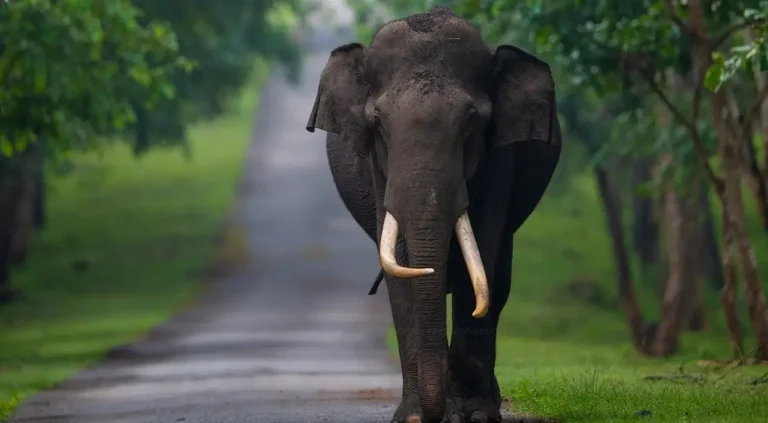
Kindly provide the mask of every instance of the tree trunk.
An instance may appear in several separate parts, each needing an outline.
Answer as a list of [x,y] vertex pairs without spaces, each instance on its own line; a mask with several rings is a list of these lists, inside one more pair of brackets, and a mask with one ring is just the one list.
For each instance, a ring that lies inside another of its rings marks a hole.
[[752,134],[748,133],[749,139],[745,139],[746,155],[745,172],[748,178],[749,185],[752,192],[759,219],[765,231],[768,231],[768,186],[766,186],[768,178],[764,178],[757,161],[757,156],[754,144],[751,138]]
[[36,188],[36,174],[38,166],[37,158],[34,151],[28,151],[18,158],[20,165],[20,170],[17,183],[19,184],[18,197],[16,200],[15,210],[11,232],[10,261],[12,265],[21,265],[26,261],[34,230],[34,214],[35,198],[37,197]]
[[715,232],[715,228],[708,188],[704,181],[700,181],[699,191],[696,194],[698,205],[697,215],[699,216],[696,238],[696,244],[698,247],[698,269],[700,277],[709,282],[712,287],[717,290],[721,290],[724,284],[722,261],[720,247]]
[[691,282],[689,295],[691,299],[691,312],[687,327],[690,331],[700,331],[706,328],[706,320],[704,296],[705,288],[704,282],[712,278],[711,274],[719,269],[719,266],[715,266],[719,259],[718,247],[714,238],[711,215],[708,199],[708,188],[704,179],[697,178],[692,181],[692,194],[686,205],[686,210],[690,215],[688,228],[690,235],[687,246],[691,269]]
[[699,332],[705,330],[707,326],[706,313],[706,309],[704,299],[704,295],[703,278],[694,275],[691,287],[691,298],[692,302],[691,307],[690,317],[688,321],[687,329],[693,332]]
[[46,191],[44,163],[44,159],[41,154],[39,161],[39,165],[35,177],[35,188],[34,211],[34,225],[36,229],[44,229],[46,222]]
[[648,159],[641,159],[633,165],[633,173],[632,189],[633,217],[632,238],[634,251],[638,254],[642,266],[643,280],[653,280],[652,271],[658,263],[659,237],[658,223],[654,214],[652,198],[639,192],[641,185],[650,181],[652,177],[651,164]]
[[[725,241],[724,264],[726,268],[726,287],[735,279],[735,269],[731,269],[735,249],[738,253],[744,275],[751,326],[757,342],[755,358],[768,360],[768,315],[766,315],[766,305],[757,268],[756,258],[747,232],[741,190],[742,150],[744,146],[744,132],[729,115],[727,94],[724,88],[710,94],[709,99],[713,118],[712,122],[717,135],[721,164],[723,171],[723,190],[719,192],[723,205]],[[705,13],[701,0],[689,0],[688,5],[688,13],[691,29],[695,35],[693,39],[692,57],[697,80],[702,81],[704,76],[712,61],[713,46],[707,32]],[[729,321],[729,327],[733,340],[734,334]],[[726,308],[726,315],[731,311]]]
[[20,186],[17,182],[17,170],[15,165],[11,159],[0,157],[0,303],[6,302],[10,300],[12,295],[10,284],[11,252],[15,213],[17,208]]
[[740,109],[732,89],[729,87],[724,89],[729,110],[729,114],[734,123],[740,126],[746,124],[743,131],[735,131],[739,133],[730,135],[735,136],[743,142],[742,156],[743,160],[740,161],[740,167],[743,171],[751,191],[759,220],[765,231],[768,231],[768,190],[758,162],[754,144],[752,139],[755,129],[751,122],[744,122],[744,118],[743,113]]
[[613,256],[618,280],[618,289],[628,327],[635,347],[638,351],[645,352],[647,348],[644,344],[644,324],[641,311],[634,293],[631,275],[629,257],[622,226],[622,214],[621,205],[618,199],[618,195],[612,185],[606,169],[597,165],[594,169],[597,182],[599,195],[603,204],[612,245]]
[[737,252],[735,247],[733,231],[729,224],[729,218],[726,211],[723,211],[723,255],[724,277],[724,285],[721,294],[721,303],[723,308],[730,339],[731,346],[734,358],[738,360],[742,359],[744,355],[743,333],[736,309],[736,300],[738,288],[736,258]]
[[744,276],[745,286],[745,293],[752,330],[757,342],[755,353],[755,359],[768,361],[768,315],[766,309],[766,302],[762,287],[755,254],[747,231],[743,207],[740,203],[740,184],[735,187],[726,190],[739,191],[739,194],[732,194],[733,199],[728,200],[738,202],[731,211],[736,218],[731,223],[734,229],[735,239]]
[[714,124],[719,140],[719,147],[725,184],[724,201],[724,208],[727,212],[728,218],[727,227],[737,250],[745,281],[745,295],[747,302],[752,330],[757,342],[755,357],[760,360],[768,360],[768,316],[766,312],[766,304],[757,267],[756,259],[747,230],[741,188],[741,159],[744,146],[738,130],[732,126],[732,122],[727,114],[727,100],[723,91],[712,93],[711,102],[714,118]]
[[8,259],[10,251],[10,235],[0,229],[0,305],[10,301],[12,298],[12,291],[10,285],[10,263]]
[[694,223],[693,218],[693,209],[691,203],[677,193],[674,188],[669,187],[665,196],[665,222],[667,238],[667,253],[669,257],[669,275],[662,304],[662,318],[651,349],[651,354],[658,356],[666,356],[676,353],[679,335],[684,325],[690,321],[695,285],[694,280],[695,276],[693,258],[693,251],[692,227]]
[[[765,101],[760,107],[760,112],[756,121],[754,133],[760,133],[763,140],[763,151],[764,155],[762,175],[762,184],[764,191],[764,195],[768,198],[768,101]],[[755,83],[758,92],[762,91],[768,84],[768,76],[766,76],[766,70],[758,67],[753,67]],[[751,41],[753,38],[752,29],[745,29],[744,34],[746,40]],[[768,228],[768,222],[765,227]],[[754,152],[754,145],[752,145],[753,149]]]

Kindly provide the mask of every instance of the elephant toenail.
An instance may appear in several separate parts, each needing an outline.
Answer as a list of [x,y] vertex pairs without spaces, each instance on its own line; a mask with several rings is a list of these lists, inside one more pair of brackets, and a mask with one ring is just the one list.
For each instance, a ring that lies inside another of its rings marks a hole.
[[479,411],[475,411],[477,412],[472,413],[470,420],[471,423],[489,423],[489,419],[487,415],[487,414],[484,413]]
[[422,420],[420,415],[416,414],[411,414],[413,415],[409,415],[406,420],[406,423],[422,423]]
[[462,423],[463,421],[462,417],[456,414],[455,414],[451,416],[449,420],[449,423]]

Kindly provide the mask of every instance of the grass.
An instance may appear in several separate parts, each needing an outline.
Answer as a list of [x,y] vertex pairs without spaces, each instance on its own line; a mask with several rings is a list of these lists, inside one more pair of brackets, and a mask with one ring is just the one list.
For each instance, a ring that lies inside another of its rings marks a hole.
[[[617,294],[609,240],[601,207],[591,177],[584,176],[565,194],[548,196],[517,234],[511,295],[501,319],[496,370],[503,394],[518,412],[552,418],[561,422],[768,422],[768,382],[750,384],[768,373],[768,366],[730,369],[697,366],[697,360],[729,358],[726,331],[716,292],[709,292],[708,329],[702,333],[685,333],[678,356],[668,359],[641,358],[632,348],[627,330],[616,300]],[[751,219],[753,238],[764,279],[768,279],[768,237],[759,230],[756,219]],[[637,283],[636,288],[645,310],[645,318],[657,320],[659,307],[650,290]],[[572,294],[566,287],[574,280],[593,281],[596,300],[586,300]],[[741,299],[744,334],[751,337],[743,299]],[[390,349],[396,354],[396,340],[392,329],[389,338]],[[655,381],[645,380],[649,376],[662,376]]]
[[[233,201],[251,130],[253,112],[258,103],[259,91],[267,75],[267,64],[259,62],[250,84],[231,113],[217,120],[200,124],[190,129],[191,157],[185,158],[179,150],[155,151],[137,161],[126,148],[114,147],[100,156],[92,154],[76,157],[73,173],[55,181],[50,188],[48,225],[35,240],[30,261],[13,275],[13,286],[22,296],[0,310],[0,420],[9,415],[18,404],[33,393],[60,382],[81,368],[99,360],[109,348],[137,338],[192,300],[203,286],[201,282],[217,252],[213,242]],[[230,241],[237,236],[224,234]]]

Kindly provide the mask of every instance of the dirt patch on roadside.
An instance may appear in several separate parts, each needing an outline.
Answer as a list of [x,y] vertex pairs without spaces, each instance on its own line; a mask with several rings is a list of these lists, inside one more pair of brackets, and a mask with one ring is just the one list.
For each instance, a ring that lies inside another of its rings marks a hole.
[[322,390],[317,392],[317,399],[326,401],[331,400],[344,400],[367,401],[373,401],[380,402],[384,401],[391,402],[394,406],[400,399],[400,392],[398,391],[382,389],[359,389],[361,390],[349,391],[326,391]]

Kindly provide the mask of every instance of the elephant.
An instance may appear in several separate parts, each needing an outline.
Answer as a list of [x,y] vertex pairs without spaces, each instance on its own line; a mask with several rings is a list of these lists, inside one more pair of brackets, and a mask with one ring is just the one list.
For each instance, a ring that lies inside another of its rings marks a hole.
[[[387,288],[396,333],[403,380],[402,399],[391,421],[412,423],[501,421],[501,395],[495,371],[498,320],[510,294],[513,235],[539,204],[557,166],[561,150],[561,131],[557,113],[554,79],[547,63],[512,44],[490,47],[472,24],[445,7],[434,7],[424,12],[386,23],[376,33],[367,47],[355,41],[333,49],[320,77],[314,104],[305,129],[325,131],[328,163],[339,196],[356,222],[376,244]],[[452,293],[452,338],[447,343],[447,293]]]

